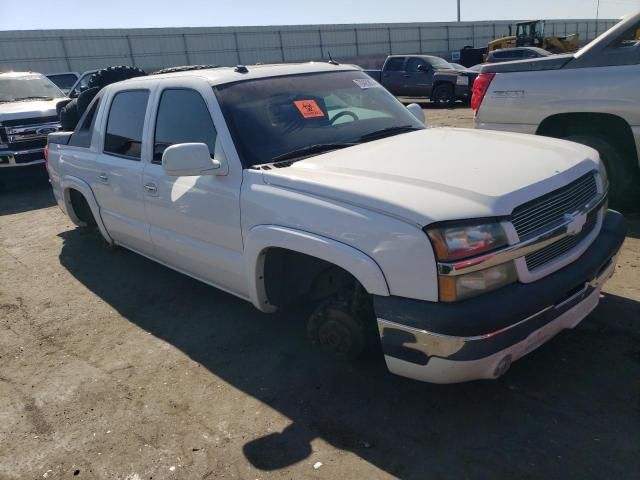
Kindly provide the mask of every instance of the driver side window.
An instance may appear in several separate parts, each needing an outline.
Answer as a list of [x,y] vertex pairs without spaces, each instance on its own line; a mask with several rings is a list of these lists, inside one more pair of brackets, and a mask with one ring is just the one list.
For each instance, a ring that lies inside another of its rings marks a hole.
[[206,143],[213,158],[217,134],[209,111],[205,102],[201,95],[197,91],[186,89],[167,89],[162,93],[157,114],[155,131],[153,157],[152,163],[161,164],[164,150],[171,145],[182,143]]
[[420,71],[424,71],[428,70],[429,65],[423,60],[419,58],[412,58],[407,61],[406,70],[411,73],[416,73]]

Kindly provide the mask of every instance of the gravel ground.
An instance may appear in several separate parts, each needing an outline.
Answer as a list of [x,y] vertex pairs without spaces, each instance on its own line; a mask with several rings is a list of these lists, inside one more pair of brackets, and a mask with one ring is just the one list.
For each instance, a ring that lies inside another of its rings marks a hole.
[[[381,359],[347,366],[328,359],[306,345],[304,320],[293,313],[265,316],[246,303],[122,249],[109,250],[95,233],[75,228],[55,206],[48,186],[0,193],[0,479],[78,478],[83,479],[208,479],[219,478],[368,479],[372,478],[450,479],[640,479],[640,216],[629,215],[629,232],[615,277],[609,282],[600,307],[573,331],[565,332],[517,363],[499,380],[447,386],[423,384],[387,374]],[[469,109],[426,110],[429,125],[472,126]]]

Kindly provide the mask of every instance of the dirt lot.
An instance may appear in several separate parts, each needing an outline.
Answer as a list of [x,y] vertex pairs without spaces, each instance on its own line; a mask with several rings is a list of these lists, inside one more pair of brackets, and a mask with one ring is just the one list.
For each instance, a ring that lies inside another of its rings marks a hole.
[[[83,479],[209,479],[218,478],[367,479],[371,478],[452,479],[640,479],[640,216],[629,216],[630,229],[615,277],[608,284],[601,306],[575,330],[566,332],[515,364],[501,380],[449,386],[422,384],[387,374],[382,361],[345,366],[329,360],[306,345],[304,320],[293,314],[262,315],[248,304],[127,251],[107,249],[96,234],[75,228],[54,204],[48,186],[0,193],[0,479],[78,478]],[[471,126],[470,110],[462,108],[448,111],[426,110],[429,125]]]

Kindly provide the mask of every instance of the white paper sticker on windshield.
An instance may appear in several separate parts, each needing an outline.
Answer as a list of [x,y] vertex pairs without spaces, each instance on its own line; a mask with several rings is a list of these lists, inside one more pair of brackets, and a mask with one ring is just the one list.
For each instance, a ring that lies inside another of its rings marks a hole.
[[381,85],[373,79],[362,78],[356,79],[352,81],[362,89],[375,88],[381,87]]

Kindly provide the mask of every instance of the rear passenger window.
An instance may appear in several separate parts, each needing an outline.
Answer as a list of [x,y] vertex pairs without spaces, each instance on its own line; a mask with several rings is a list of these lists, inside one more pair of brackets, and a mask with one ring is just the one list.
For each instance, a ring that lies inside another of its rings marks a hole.
[[386,71],[403,71],[404,61],[405,59],[401,57],[393,57],[395,58],[390,58],[387,62],[385,68]]
[[105,138],[104,152],[133,159],[139,160],[141,155],[142,137],[144,122],[149,94],[148,90],[136,90],[117,93],[112,101],[109,113]]
[[162,94],[158,109],[155,132],[153,163],[161,164],[163,152],[169,146],[181,143],[205,143],[209,148],[209,152],[213,156],[215,150],[216,132],[207,106],[201,95],[194,90],[182,89],[167,89]]
[[87,110],[81,118],[69,140],[69,145],[85,148],[90,148],[92,133],[96,115],[101,98],[98,96],[92,101]]

